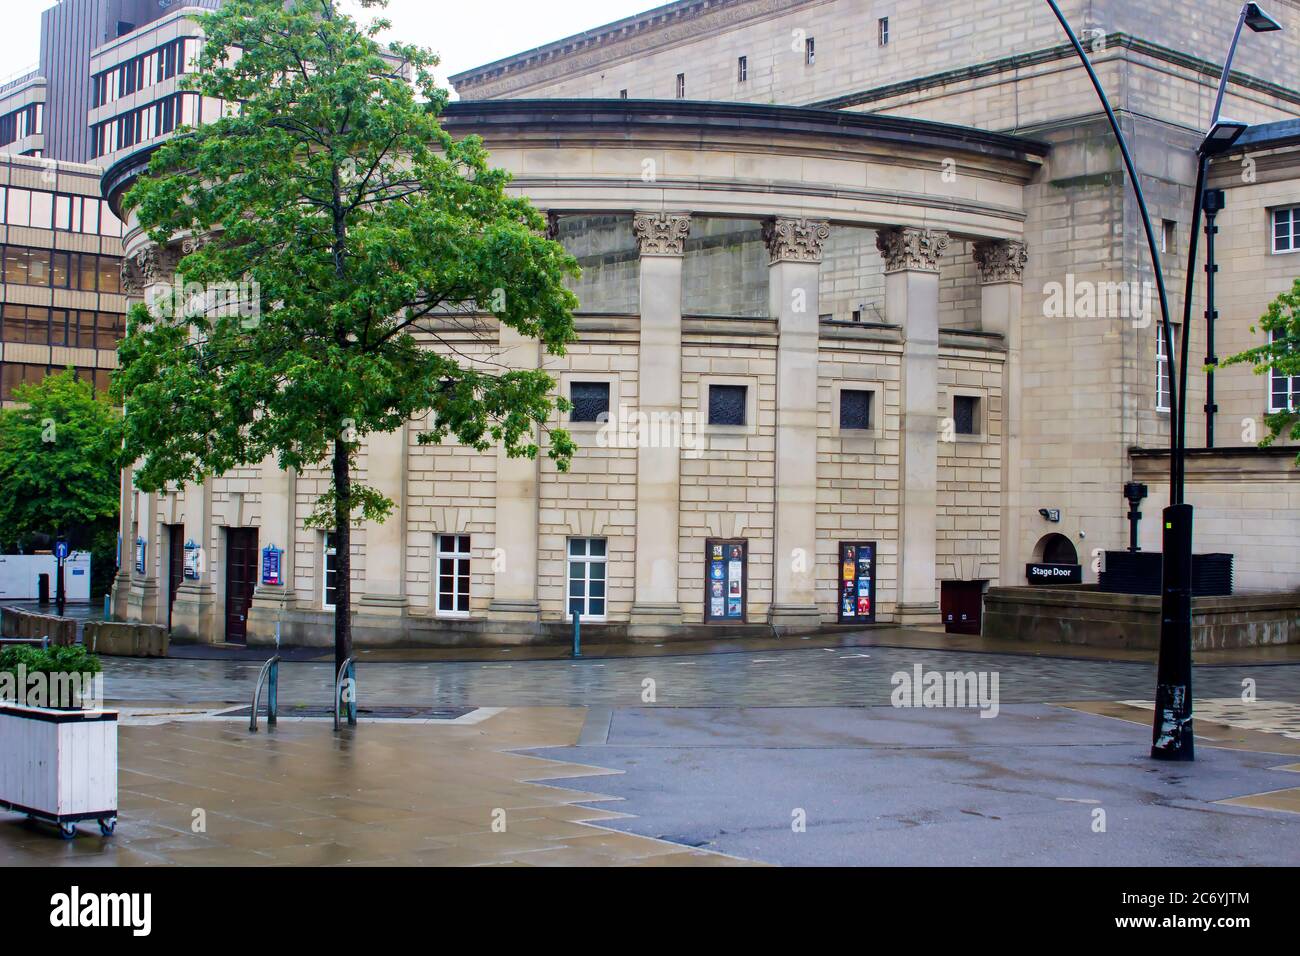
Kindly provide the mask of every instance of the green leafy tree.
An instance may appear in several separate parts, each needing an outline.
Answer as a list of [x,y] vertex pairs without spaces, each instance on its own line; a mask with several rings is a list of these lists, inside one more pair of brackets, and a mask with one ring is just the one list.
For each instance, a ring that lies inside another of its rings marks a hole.
[[26,548],[39,536],[65,535],[74,550],[89,550],[92,555],[92,582],[98,595],[111,584],[119,502],[118,452],[122,431],[121,417],[105,393],[97,393],[90,381],[78,381],[70,368],[36,383],[18,386],[14,392],[15,405],[0,411],[0,541],[9,547]]
[[[574,338],[572,310],[578,302],[564,282],[578,273],[576,261],[545,235],[545,218],[525,199],[507,194],[508,173],[491,168],[479,137],[452,138],[438,119],[448,97],[431,76],[438,59],[424,48],[376,40],[387,21],[360,25],[329,0],[231,0],[217,12],[197,17],[207,38],[190,88],[239,108],[209,125],[183,130],[159,148],[124,202],[158,246],[189,236],[201,237],[177,266],[186,283],[246,283],[242,291],[257,309],[159,300],[133,309],[115,383],[127,409],[123,461],[136,462],[135,482],[146,490],[218,474],[274,456],[282,468],[328,466],[331,480],[308,524],[334,530],[337,543],[336,665],[351,654],[349,527],[357,519],[384,520],[394,503],[354,478],[358,441],[369,433],[393,431],[408,420],[427,419],[419,441],[436,443],[451,437],[481,452],[500,444],[511,457],[538,455],[538,433],[556,407],[567,408],[547,373],[464,359],[445,333],[485,327],[484,312],[558,356]],[[575,448],[569,435],[551,429],[548,454],[565,469]]]
[[[1295,377],[1300,375],[1300,279],[1296,279],[1291,289],[1279,295],[1268,307],[1256,326],[1251,327],[1251,333],[1264,332],[1270,338],[1267,343],[1232,356],[1221,362],[1225,366],[1248,363],[1253,365],[1255,374],[1266,375],[1274,373]],[[1261,446],[1268,446],[1281,436],[1300,441],[1300,406],[1293,404],[1292,408],[1267,414],[1264,420],[1270,433],[1260,442]]]

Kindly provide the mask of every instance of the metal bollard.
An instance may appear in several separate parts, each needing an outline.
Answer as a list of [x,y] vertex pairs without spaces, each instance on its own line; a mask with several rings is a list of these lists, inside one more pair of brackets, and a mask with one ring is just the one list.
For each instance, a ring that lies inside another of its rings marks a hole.
[[103,621],[111,621],[111,596],[106,593],[104,597],[104,604]]
[[276,725],[278,708],[278,677],[279,659],[278,654],[274,659],[268,679],[268,708],[267,723],[268,727]]
[[575,658],[581,658],[581,630],[580,615],[574,613],[573,620],[573,647],[572,656]]

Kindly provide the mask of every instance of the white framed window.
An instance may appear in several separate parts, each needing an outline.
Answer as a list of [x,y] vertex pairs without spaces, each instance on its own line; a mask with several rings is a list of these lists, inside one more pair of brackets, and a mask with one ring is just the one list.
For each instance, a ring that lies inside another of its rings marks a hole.
[[676,98],[683,99],[686,95],[686,77],[684,73],[680,73],[676,75]]
[[1161,253],[1170,253],[1175,247],[1176,221],[1166,219],[1162,221],[1161,244]]
[[890,37],[889,24],[889,17],[878,18],[878,44],[882,47],[888,45]]
[[737,82],[742,83],[747,82],[748,76],[747,56],[740,56],[737,61]]
[[805,65],[810,66],[815,64],[816,53],[815,46],[815,39],[809,36],[805,41]]
[[437,534],[437,597],[436,616],[455,617],[467,617],[470,610],[471,552],[471,535]]
[[1289,253],[1300,251],[1300,206],[1272,209],[1271,250],[1273,254]]
[[[1300,375],[1289,375],[1270,369],[1270,392],[1269,411],[1274,412],[1300,410]],[[1275,329],[1270,334],[1270,341],[1275,344],[1283,337],[1280,330]]]
[[568,590],[566,620],[572,620],[574,614],[578,614],[582,620],[604,620],[606,613],[606,596],[607,542],[605,538],[569,538],[568,543]]
[[1158,412],[1171,412],[1171,391],[1170,368],[1166,346],[1166,342],[1161,325],[1156,324],[1156,394],[1155,407]]
[[322,568],[322,609],[327,610],[334,610],[336,606],[337,584],[337,552],[335,533],[331,532],[324,536]]

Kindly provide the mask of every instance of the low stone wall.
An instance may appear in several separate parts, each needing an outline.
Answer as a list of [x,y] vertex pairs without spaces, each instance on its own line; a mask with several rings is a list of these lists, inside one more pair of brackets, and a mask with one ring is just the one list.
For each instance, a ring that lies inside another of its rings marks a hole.
[[93,653],[110,656],[147,657],[167,657],[169,643],[169,635],[166,629],[159,625],[153,625],[105,621],[85,623],[83,639],[86,648]]
[[70,646],[76,642],[76,620],[46,615],[10,607],[0,608],[0,636],[11,638],[39,639],[47,636],[52,645]]
[[[167,631],[163,626],[131,623],[90,621],[83,624],[83,643],[90,652],[109,656],[166,657],[170,641]],[[51,645],[70,646],[76,643],[78,622],[74,619],[46,615],[10,607],[0,608],[0,636],[23,638],[49,637]]]
[[[987,637],[1112,648],[1158,650],[1161,618],[1159,596],[1104,593],[1092,587],[991,587],[984,596],[983,635]],[[1237,648],[1300,643],[1300,591],[1266,594],[1247,594],[1193,598],[1193,646],[1196,650]]]

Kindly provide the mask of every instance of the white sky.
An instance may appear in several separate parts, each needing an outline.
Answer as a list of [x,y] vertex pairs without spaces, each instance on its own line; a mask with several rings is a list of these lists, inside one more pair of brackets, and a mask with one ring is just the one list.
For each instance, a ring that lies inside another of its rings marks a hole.
[[[667,0],[449,0],[391,0],[387,9],[378,14],[393,22],[395,34],[403,40],[432,49],[442,57],[441,76],[446,76],[659,6]],[[54,4],[51,0],[2,0],[5,26],[0,32],[0,80],[38,63],[40,13]],[[344,0],[354,17],[360,8],[350,0]],[[361,9],[359,20],[376,15]]]

